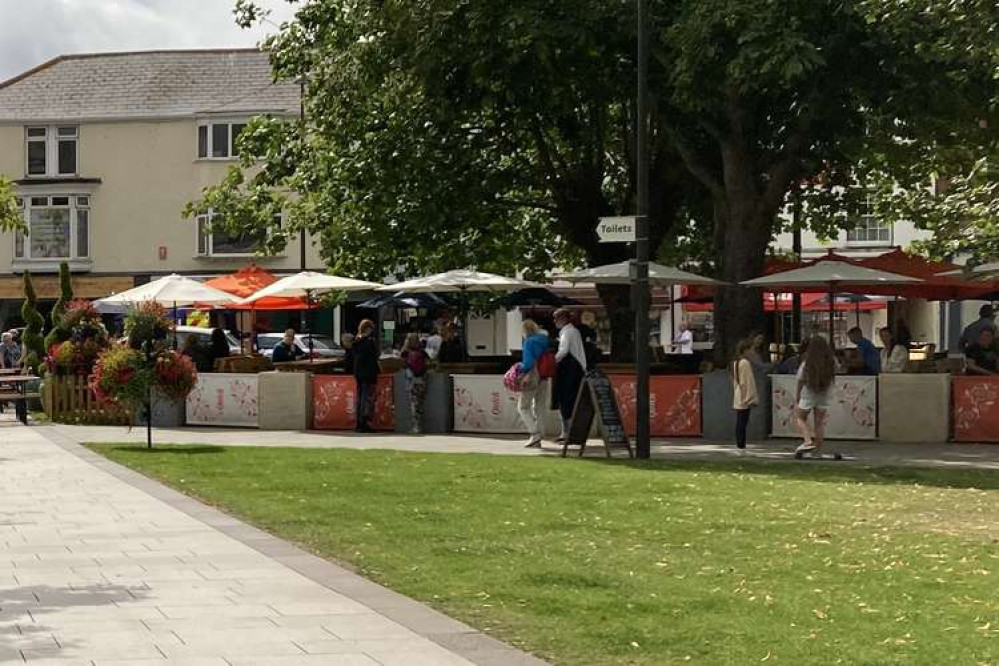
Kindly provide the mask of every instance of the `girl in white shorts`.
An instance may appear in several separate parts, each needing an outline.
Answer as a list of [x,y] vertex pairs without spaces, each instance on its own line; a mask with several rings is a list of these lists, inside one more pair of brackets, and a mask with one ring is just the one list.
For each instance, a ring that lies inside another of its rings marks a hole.
[[[796,421],[804,441],[797,449],[798,453],[818,452],[824,444],[824,428],[830,394],[835,376],[836,360],[830,345],[824,338],[816,336],[810,340],[801,365],[797,374],[797,386],[795,404]],[[814,427],[809,427],[808,418],[810,414],[814,414]]]

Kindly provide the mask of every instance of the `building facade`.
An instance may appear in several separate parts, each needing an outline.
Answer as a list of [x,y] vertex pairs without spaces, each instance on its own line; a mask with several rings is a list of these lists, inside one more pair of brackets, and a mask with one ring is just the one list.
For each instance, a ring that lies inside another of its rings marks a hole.
[[[0,233],[0,297],[7,310],[0,309],[0,319],[6,320],[21,298],[21,272],[28,270],[35,276],[40,298],[55,298],[58,264],[68,262],[73,272],[76,294],[88,298],[102,297],[171,272],[208,277],[230,272],[252,260],[274,272],[291,272],[303,268],[297,243],[279,257],[256,257],[256,239],[209,232],[208,219],[186,220],[181,213],[188,202],[198,199],[204,188],[218,183],[238,155],[235,140],[250,118],[263,114],[298,117],[300,101],[297,84],[274,84],[267,55],[255,49],[145,52],[62,56],[0,84],[0,172],[15,182],[28,233]],[[307,267],[316,268],[323,265],[313,244],[306,239]]]

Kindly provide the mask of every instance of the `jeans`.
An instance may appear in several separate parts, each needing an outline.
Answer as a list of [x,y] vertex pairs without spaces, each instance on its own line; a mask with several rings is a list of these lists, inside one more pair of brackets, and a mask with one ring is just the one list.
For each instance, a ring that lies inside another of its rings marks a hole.
[[538,439],[542,438],[541,421],[542,384],[538,383],[535,388],[521,391],[518,398],[518,411],[532,439]]
[[411,414],[411,429],[414,431],[422,431],[425,409],[425,403],[427,391],[426,378],[422,377],[408,376],[408,384]]
[[376,381],[366,381],[358,380],[357,385],[357,425],[358,429],[363,429],[370,428],[370,421],[374,413]]
[[745,409],[736,409],[736,442],[738,448],[743,449],[746,447],[747,431],[751,413],[751,408]]

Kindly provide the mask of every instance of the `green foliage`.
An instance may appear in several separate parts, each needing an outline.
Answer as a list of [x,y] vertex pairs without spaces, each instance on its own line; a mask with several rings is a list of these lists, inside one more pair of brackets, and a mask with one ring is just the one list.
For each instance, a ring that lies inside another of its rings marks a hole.
[[22,337],[22,343],[24,367],[32,372],[38,372],[45,354],[45,349],[43,336],[44,318],[37,309],[37,300],[30,273],[25,271],[23,277],[23,293],[24,299],[21,312],[25,327]]
[[[46,337],[46,349],[48,353],[46,360],[46,367],[49,372],[57,374],[75,374],[88,377],[93,370],[99,354],[109,346],[109,337],[98,312],[92,303],[86,300],[81,299],[70,301],[65,308],[58,327]],[[58,338],[51,342],[56,332],[59,332]]]
[[15,230],[23,230],[25,226],[21,210],[17,207],[13,184],[7,177],[0,175],[0,231],[8,232]]
[[146,361],[143,352],[124,345],[116,345],[101,353],[95,367],[91,384],[96,395],[102,400],[119,404],[137,413],[147,402],[149,388],[155,380],[155,372],[152,364]]
[[147,345],[151,345],[155,348],[162,348],[172,329],[172,324],[164,307],[153,301],[145,301],[129,309],[125,316],[124,331],[130,347],[134,350],[145,349]]
[[45,339],[45,349],[49,350],[55,345],[68,340],[71,335],[70,327],[64,324],[63,317],[67,306],[73,299],[72,280],[68,262],[61,262],[59,273],[60,295],[50,315],[52,327]]
[[134,446],[98,445],[97,451],[334,561],[348,561],[358,572],[553,663],[569,666],[721,664],[911,664],[949,666],[995,662],[995,539],[999,534],[999,480],[992,470],[873,469],[850,465],[697,463],[673,459],[638,463],[532,457],[248,447],[170,447],[151,454]]

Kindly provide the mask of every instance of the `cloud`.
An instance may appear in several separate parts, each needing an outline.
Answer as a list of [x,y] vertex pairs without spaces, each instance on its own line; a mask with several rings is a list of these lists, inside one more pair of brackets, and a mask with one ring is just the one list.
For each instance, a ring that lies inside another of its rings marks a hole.
[[[74,53],[160,49],[215,48],[253,45],[276,28],[268,24],[249,30],[242,30],[235,25],[232,12],[236,0],[0,0],[0,82],[58,55]],[[295,7],[284,0],[262,0],[262,4],[272,10],[271,20],[278,24],[293,17]]]

